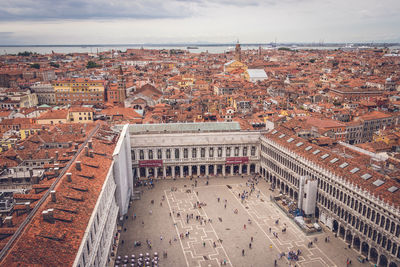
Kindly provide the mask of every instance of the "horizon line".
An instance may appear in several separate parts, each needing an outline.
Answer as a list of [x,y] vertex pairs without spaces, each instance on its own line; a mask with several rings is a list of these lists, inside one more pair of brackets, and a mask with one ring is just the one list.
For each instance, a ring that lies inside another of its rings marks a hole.
[[[196,43],[190,42],[183,42],[181,43],[132,43],[102,44],[0,44],[0,47],[86,47],[125,46],[184,46],[193,45],[206,47],[209,46],[217,46],[236,45],[236,42],[216,43],[206,43],[200,42]],[[252,46],[269,45],[273,44],[278,45],[290,45],[313,46],[333,46],[349,44],[356,45],[362,45],[379,46],[390,45],[388,46],[400,45],[400,42],[275,42],[252,42],[250,43],[240,43],[241,46]]]

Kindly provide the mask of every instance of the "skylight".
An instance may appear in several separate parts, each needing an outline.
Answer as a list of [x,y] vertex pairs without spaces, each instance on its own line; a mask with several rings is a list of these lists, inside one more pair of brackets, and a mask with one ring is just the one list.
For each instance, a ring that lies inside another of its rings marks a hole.
[[329,158],[329,154],[325,154],[321,156],[322,159],[326,159],[328,156]]
[[330,160],[330,163],[334,163],[338,161],[340,159],[336,158],[333,158],[335,159]]
[[298,147],[299,147],[303,145],[303,142],[300,142],[295,145]]
[[346,162],[345,162],[340,165],[339,166],[340,168],[344,168],[348,166],[349,164]]
[[318,150],[313,151],[312,153],[315,155],[321,152],[319,151],[321,150],[316,149]]
[[398,189],[398,187],[394,186],[391,187],[387,190],[392,193],[396,192]]
[[361,178],[364,178],[362,179],[367,180],[371,178],[373,176],[368,173],[366,173],[362,175]]
[[312,149],[312,146],[309,146],[304,149],[307,151],[308,151]]
[[283,138],[285,135],[286,134],[281,134],[279,137],[279,138]]
[[374,185],[378,187],[384,184],[385,182],[379,179],[377,180],[374,182],[373,181],[373,185]]
[[354,168],[350,171],[350,172],[354,174],[355,173],[359,171],[360,169],[356,167]]
[[279,131],[275,130],[274,130],[273,129],[272,134],[275,134]]
[[290,138],[286,141],[289,143],[291,143],[294,139],[295,138]]

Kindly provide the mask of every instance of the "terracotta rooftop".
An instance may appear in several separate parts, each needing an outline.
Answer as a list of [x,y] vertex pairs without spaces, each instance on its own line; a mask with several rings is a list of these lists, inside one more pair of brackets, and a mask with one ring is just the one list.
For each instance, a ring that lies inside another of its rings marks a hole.
[[[54,189],[56,192],[56,202],[52,202],[50,195],[45,199],[30,222],[12,246],[1,262],[1,266],[71,266],[74,261],[89,220],[101,190],[112,161],[112,155],[118,135],[110,133],[109,127],[105,126],[101,126],[96,132],[92,139],[93,147],[93,151],[102,153],[93,153],[93,157],[86,156],[84,150],[78,155],[75,161],[81,161],[81,170],[77,170],[73,163],[66,172],[72,173],[72,182],[68,182],[65,175],[63,175]],[[42,216],[42,211],[46,210],[52,208],[54,209],[54,223],[46,222]],[[86,188],[87,190],[78,190],[75,188]],[[112,140],[106,143],[105,138]],[[72,209],[75,212],[67,212]]]
[[[351,158],[340,152],[318,146],[310,143],[303,139],[292,134],[292,132],[282,127],[280,127],[264,135],[268,138],[271,139],[280,145],[293,151],[305,159],[310,161],[319,166],[321,166],[352,184],[385,201],[385,202],[398,208],[400,207],[400,190],[390,192],[389,189],[395,187],[399,190],[400,188],[400,183],[393,179],[389,179],[384,176],[365,164],[360,164],[359,160]],[[376,181],[383,181],[384,183],[378,186],[373,183]]]

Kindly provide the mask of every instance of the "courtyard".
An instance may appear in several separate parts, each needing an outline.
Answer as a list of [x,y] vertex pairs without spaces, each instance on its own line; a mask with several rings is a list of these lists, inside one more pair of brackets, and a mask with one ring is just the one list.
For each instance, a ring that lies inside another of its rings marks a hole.
[[[351,260],[352,266],[368,266],[357,261],[357,252],[347,246],[343,240],[336,237],[331,231],[327,230],[311,235],[307,235],[270,200],[271,191],[268,183],[260,179],[253,193],[243,200],[239,197],[245,191],[249,192],[251,188],[246,185],[250,177],[211,178],[208,180],[204,178],[193,180],[186,179],[168,180],[156,180],[154,188],[150,189],[143,186],[135,189],[142,192],[140,200],[134,200],[121,227],[117,255],[123,259],[127,255],[131,264],[131,255],[135,255],[136,259],[141,255],[158,253],[158,266],[222,266],[274,266],[276,260],[277,266],[346,266],[347,259]],[[297,260],[288,259],[288,252],[296,256]],[[140,242],[141,246],[134,246],[135,242]],[[331,240],[325,243],[326,236]],[[120,266],[124,266],[121,260]],[[282,252],[286,255],[281,257]]]

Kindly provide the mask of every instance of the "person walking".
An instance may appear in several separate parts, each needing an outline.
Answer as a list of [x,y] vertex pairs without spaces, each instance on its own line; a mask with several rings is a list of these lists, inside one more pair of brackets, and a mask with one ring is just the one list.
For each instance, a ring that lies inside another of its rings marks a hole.
[[245,251],[246,250],[242,249],[242,256],[245,256]]

